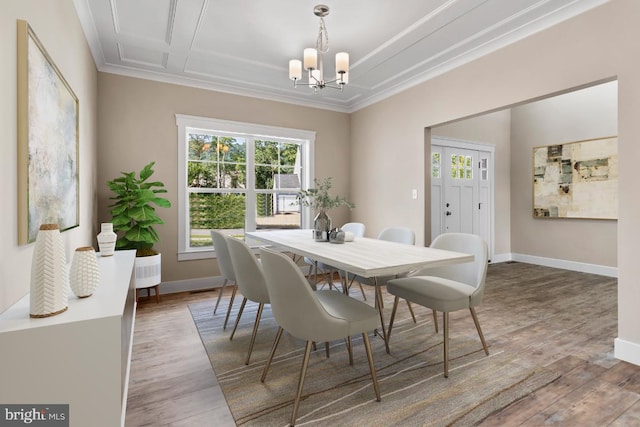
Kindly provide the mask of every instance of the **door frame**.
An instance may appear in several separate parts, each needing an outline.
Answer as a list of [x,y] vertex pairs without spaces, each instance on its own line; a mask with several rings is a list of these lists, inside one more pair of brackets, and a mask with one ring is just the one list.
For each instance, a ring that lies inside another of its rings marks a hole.
[[[493,258],[495,242],[495,200],[494,196],[495,190],[495,144],[486,143],[432,135],[431,138],[431,143],[426,170],[428,171],[427,176],[431,177],[431,154],[433,146],[472,150],[482,152],[489,153],[489,166],[488,170],[489,178],[489,201],[490,205],[489,220],[489,229],[490,242],[488,242],[489,260]],[[433,225],[429,224],[429,230]],[[430,221],[433,223],[433,217]],[[432,240],[435,237],[431,236]]]

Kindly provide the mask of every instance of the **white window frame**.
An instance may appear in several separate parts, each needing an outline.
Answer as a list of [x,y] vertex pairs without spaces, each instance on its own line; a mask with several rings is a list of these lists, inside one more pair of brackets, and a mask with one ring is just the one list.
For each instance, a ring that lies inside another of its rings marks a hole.
[[[187,186],[188,134],[194,130],[200,130],[204,133],[216,132],[244,138],[248,141],[254,139],[268,139],[274,141],[288,142],[295,141],[301,144],[301,151],[303,164],[301,180],[301,188],[309,188],[314,178],[314,149],[316,132],[312,131],[255,124],[179,114],[175,114],[178,131],[178,261],[211,258],[215,258],[215,251],[210,247],[198,248],[190,248],[189,243],[189,194]],[[254,194],[253,175],[247,171],[246,210],[247,216],[245,223],[248,231],[255,228],[255,199],[249,196]],[[311,228],[312,216],[310,208],[301,206],[301,222],[303,228]],[[247,163],[253,162],[253,143],[249,143],[246,152]]]

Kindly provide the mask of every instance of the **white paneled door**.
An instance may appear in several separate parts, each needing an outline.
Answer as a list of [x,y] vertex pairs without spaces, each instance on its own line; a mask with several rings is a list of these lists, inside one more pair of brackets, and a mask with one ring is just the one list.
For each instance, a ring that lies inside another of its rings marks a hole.
[[485,240],[490,248],[492,247],[492,187],[491,183],[492,171],[492,152],[483,150],[484,146],[476,147],[468,143],[458,143],[447,140],[434,139],[432,143],[431,168],[431,231],[431,239],[440,234],[450,232],[459,232],[477,234]]

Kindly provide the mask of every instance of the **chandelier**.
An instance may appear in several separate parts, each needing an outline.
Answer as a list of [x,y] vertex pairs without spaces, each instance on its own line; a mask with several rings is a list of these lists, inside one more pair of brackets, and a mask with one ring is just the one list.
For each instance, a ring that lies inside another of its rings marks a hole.
[[[349,60],[349,54],[345,52],[336,53],[335,60],[336,67],[335,68],[336,74],[334,79],[330,80],[325,80],[325,71],[323,67],[323,57],[329,50],[329,39],[324,20],[324,17],[329,14],[329,7],[325,5],[318,5],[314,7],[314,14],[320,18],[320,24],[316,44],[316,48],[304,48],[303,55],[304,62],[296,59],[289,60],[289,78],[294,81],[294,88],[299,85],[306,86],[313,88],[315,94],[320,89],[324,89],[325,87],[342,90],[348,82]],[[307,82],[302,82],[302,66],[308,73]]]

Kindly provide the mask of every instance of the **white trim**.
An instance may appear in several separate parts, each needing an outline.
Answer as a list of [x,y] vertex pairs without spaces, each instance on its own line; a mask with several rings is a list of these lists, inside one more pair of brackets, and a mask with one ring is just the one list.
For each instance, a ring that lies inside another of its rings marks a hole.
[[640,366],[640,344],[632,342],[622,339],[618,337],[614,341],[614,357],[621,360]]
[[512,253],[511,256],[511,260],[515,261],[568,270],[588,273],[611,277],[618,277],[618,271],[617,267],[613,267],[586,263],[564,260],[522,254]]
[[183,292],[209,290],[221,287],[224,281],[224,276],[210,276],[206,277],[166,282],[162,282],[160,287],[161,291],[161,294],[166,294]]
[[491,257],[490,262],[492,264],[506,262],[512,261],[512,254],[510,253],[505,253],[503,254],[496,254]]

